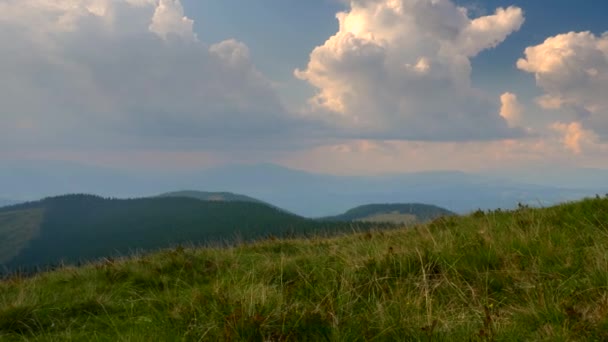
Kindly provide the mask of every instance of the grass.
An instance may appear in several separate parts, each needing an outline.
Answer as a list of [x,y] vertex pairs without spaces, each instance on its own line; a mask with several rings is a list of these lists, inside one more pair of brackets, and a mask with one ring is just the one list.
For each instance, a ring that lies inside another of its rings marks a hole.
[[515,211],[477,212],[465,217],[442,218],[413,228],[346,235],[337,237],[285,240],[268,240],[227,249],[179,247],[159,253],[118,260],[110,260],[77,268],[70,267],[28,278],[13,277],[0,283],[0,340],[53,341],[57,340],[126,341],[174,340],[181,341],[394,341],[603,341],[608,340],[608,198],[596,198],[544,209],[521,208]]
[[4,227],[0,231],[0,264],[9,260],[20,253],[18,252],[34,237],[38,235],[41,223],[44,217],[44,209],[28,209],[26,210],[12,211],[0,213],[0,227]]

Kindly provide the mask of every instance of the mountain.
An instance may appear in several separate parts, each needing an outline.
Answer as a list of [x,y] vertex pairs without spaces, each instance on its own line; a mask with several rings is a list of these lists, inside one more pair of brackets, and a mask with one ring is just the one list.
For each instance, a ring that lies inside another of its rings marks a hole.
[[179,197],[166,197],[131,199],[110,199],[89,195],[65,195],[8,207],[0,209],[0,263],[9,269],[28,268],[65,262],[72,263],[134,252],[141,250],[152,250],[178,244],[191,244],[232,242],[239,239],[250,240],[271,235],[280,236],[313,232],[330,232],[351,227],[346,225],[327,222],[319,222],[288,213],[265,204],[252,202],[208,201]]
[[[520,203],[545,206],[608,192],[608,172],[600,170],[581,170],[580,175],[594,177],[592,182],[582,181],[586,177],[573,177],[582,180],[575,182],[565,182],[564,177],[558,177],[560,170],[553,170],[549,181],[541,181],[547,172],[538,172],[531,176],[510,171],[502,174],[473,174],[456,171],[439,171],[373,176],[339,176],[313,173],[295,170],[271,164],[229,165],[201,170],[153,172],[148,170],[119,170],[62,162],[31,161],[27,162],[4,162],[0,166],[0,197],[23,199],[34,199],[68,193],[94,193],[108,197],[145,197],[180,189],[201,189],[212,192],[228,192],[247,195],[305,217],[323,217],[346,211],[351,208],[369,203],[429,203],[462,214],[481,209],[514,209]],[[516,178],[509,178],[509,174],[514,174]],[[580,174],[571,171],[569,175]]]
[[200,341],[603,341],[608,341],[608,254],[608,233],[608,198],[595,198],[541,209],[522,206],[513,211],[476,212],[472,215],[441,218],[413,229],[399,229],[348,234],[330,238],[267,239],[228,248],[173,248],[128,258],[117,258],[78,267],[65,267],[33,277],[11,277],[0,281],[0,341]]
[[472,174],[456,171],[438,171],[376,176],[340,176],[317,174],[293,170],[270,164],[227,166],[202,171],[192,176],[196,181],[197,186],[207,189],[217,188],[246,194],[270,203],[275,203],[292,212],[309,217],[322,217],[345,211],[351,208],[369,203],[430,203],[464,215],[478,209],[509,209],[516,208],[518,203],[545,206],[594,195],[608,190],[608,178],[606,183],[601,183],[594,189],[563,188],[554,186],[541,186],[488,175]]
[[607,190],[604,184],[608,184],[608,170],[601,169],[568,167],[561,165],[540,165],[532,167],[525,172],[520,170],[504,169],[494,174],[504,178],[511,177],[523,182],[545,186],[551,186],[558,184],[566,188],[591,189],[602,189]]
[[427,222],[443,216],[451,216],[456,214],[446,209],[432,205],[413,203],[407,203],[405,204],[370,204],[361,206],[351,209],[340,215],[322,218],[321,220],[338,221],[389,222],[399,224],[409,224]]

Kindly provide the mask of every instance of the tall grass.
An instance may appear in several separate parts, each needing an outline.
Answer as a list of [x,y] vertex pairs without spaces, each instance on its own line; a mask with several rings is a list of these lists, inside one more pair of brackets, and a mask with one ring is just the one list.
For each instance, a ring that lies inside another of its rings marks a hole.
[[79,268],[67,268],[25,279],[16,277],[0,283],[0,340],[52,340],[129,341],[177,340],[192,341],[244,340],[261,341],[393,341],[511,341],[534,340],[559,341],[608,341],[608,200],[598,198],[544,209],[521,208],[515,211],[477,212],[469,216],[444,218],[409,229],[357,233],[339,237],[265,241],[231,248],[176,249],[127,259],[109,260]]

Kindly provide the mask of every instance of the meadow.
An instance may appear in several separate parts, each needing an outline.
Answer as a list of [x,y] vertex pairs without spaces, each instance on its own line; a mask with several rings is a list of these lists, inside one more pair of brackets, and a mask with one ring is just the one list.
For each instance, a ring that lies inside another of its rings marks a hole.
[[546,208],[521,207],[512,211],[478,211],[469,215],[440,218],[430,223],[407,228],[292,239],[269,239],[225,248],[179,246],[159,252],[118,259],[109,259],[79,267],[68,267],[28,277],[13,276],[0,282],[0,341],[158,341],[525,341],[608,341],[608,198],[596,198]]

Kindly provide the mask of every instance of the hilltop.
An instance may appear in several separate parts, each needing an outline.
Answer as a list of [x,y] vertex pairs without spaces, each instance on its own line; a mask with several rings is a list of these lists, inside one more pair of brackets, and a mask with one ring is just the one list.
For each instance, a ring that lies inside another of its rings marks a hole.
[[248,202],[261,204],[272,207],[276,209],[281,211],[288,212],[287,210],[281,208],[263,201],[256,198],[245,195],[228,192],[214,192],[191,190],[182,190],[173,192],[163,193],[157,197],[173,197],[171,198],[180,197],[191,198],[206,201],[235,202]]
[[371,204],[359,206],[349,210],[340,215],[333,216],[322,218],[322,220],[333,221],[341,221],[346,222],[351,221],[374,222],[389,222],[399,224],[410,224],[427,222],[442,216],[450,216],[456,214],[443,208],[432,205],[415,203],[394,203],[392,204]]
[[247,241],[272,235],[279,236],[351,229],[350,225],[315,221],[291,214],[263,203],[236,201],[205,201],[183,197],[165,197],[130,199],[111,199],[88,195],[66,195],[8,207],[0,209],[0,271],[3,266],[11,270],[24,268],[29,269],[61,263],[76,263],[106,257],[123,255],[138,251],[148,251],[180,244],[232,243],[240,239]]
[[179,191],[164,193],[157,197],[179,197],[192,198],[201,200],[206,201],[213,201],[236,202],[247,202],[260,203],[267,204],[267,203],[252,197],[244,195],[227,192],[210,192],[202,191],[186,190],[182,190],[184,191]]
[[522,207],[513,211],[479,211],[467,216],[443,217],[415,228],[352,234],[330,238],[267,240],[225,248],[173,248],[157,253],[106,261],[77,268],[70,267],[26,278],[16,277],[0,282],[0,340],[251,340],[255,341],[322,340],[520,341],[527,340],[564,341],[600,341],[608,339],[608,198],[597,198],[541,209]]

